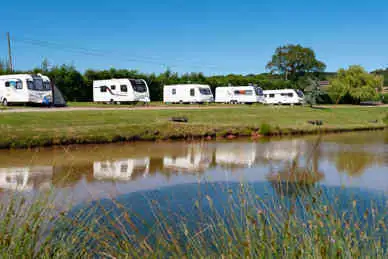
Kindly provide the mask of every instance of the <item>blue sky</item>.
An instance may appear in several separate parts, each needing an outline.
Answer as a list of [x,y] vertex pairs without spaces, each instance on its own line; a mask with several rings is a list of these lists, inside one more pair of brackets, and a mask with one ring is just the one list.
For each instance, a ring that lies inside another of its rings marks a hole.
[[370,70],[388,66],[388,1],[379,0],[371,1],[308,1],[304,0],[287,1],[283,0],[273,1],[248,0],[244,1],[210,0],[185,1],[181,0],[105,1],[21,1],[15,0],[2,3],[0,14],[0,57],[7,56],[7,49],[5,33],[10,30],[13,41],[13,49],[16,69],[29,69],[39,65],[42,59],[46,56],[52,64],[73,64],[80,70],[91,69],[118,68],[137,69],[144,72],[162,72],[168,67],[177,72],[202,72],[206,74],[249,73],[265,73],[265,66],[277,46],[289,43],[299,43],[315,50],[318,58],[326,63],[328,72],[354,64],[359,64]]

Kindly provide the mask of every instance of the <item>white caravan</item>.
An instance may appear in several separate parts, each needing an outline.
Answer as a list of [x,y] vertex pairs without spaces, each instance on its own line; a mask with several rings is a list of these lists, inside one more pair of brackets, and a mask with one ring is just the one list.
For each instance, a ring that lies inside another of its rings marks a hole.
[[165,85],[163,93],[163,102],[166,103],[209,103],[214,101],[214,99],[210,86],[206,85],[196,84],[182,84],[180,85]]
[[6,106],[11,103],[20,104],[24,104],[29,103],[36,104],[51,105],[53,99],[52,96],[52,92],[50,80],[47,76],[44,76],[40,74],[36,75],[24,74],[15,74],[13,75],[6,75],[0,76],[0,101],[2,105]]
[[144,158],[130,159],[125,159],[113,161],[94,162],[93,166],[94,170],[94,178],[98,180],[102,180],[107,179],[107,180],[128,181],[134,179],[138,175],[146,176],[149,172],[150,159],[148,157]]
[[218,166],[235,167],[251,167],[254,165],[256,158],[256,143],[249,143],[249,145],[246,143],[221,143],[216,146],[216,163]]
[[3,189],[19,191],[31,191],[35,189],[46,189],[52,187],[52,181],[53,167],[49,166],[35,166],[33,167],[27,167],[23,168],[19,167],[0,168],[0,189]]
[[150,98],[149,91],[146,81],[142,79],[111,79],[107,80],[97,80],[93,81],[93,102],[113,103],[138,102],[150,102]]
[[195,144],[193,145],[189,145],[188,148],[187,153],[183,155],[177,157],[173,156],[165,156],[163,159],[163,165],[164,169],[167,169],[176,172],[182,172],[193,173],[202,172],[210,166],[212,159],[212,154],[210,153],[200,145]]
[[292,104],[290,105],[297,104],[303,104],[304,102],[304,95],[302,91],[301,90],[287,89],[282,89],[280,90],[267,90],[263,91],[264,95],[265,104],[280,104],[278,105],[285,104]]
[[233,104],[240,103],[248,104],[257,103],[264,103],[264,98],[263,91],[260,87],[254,86],[230,86],[228,87],[217,87],[215,94],[215,102],[220,103],[235,103]]

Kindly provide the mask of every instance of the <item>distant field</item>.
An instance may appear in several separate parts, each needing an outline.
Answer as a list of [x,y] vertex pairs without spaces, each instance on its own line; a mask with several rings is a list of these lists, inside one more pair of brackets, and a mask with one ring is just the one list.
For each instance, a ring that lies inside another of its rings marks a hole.
[[[185,139],[185,138],[209,136],[224,136],[229,134],[242,135],[246,136],[258,131],[260,127],[266,124],[264,134],[287,134],[310,133],[318,131],[348,130],[364,128],[373,128],[386,126],[383,119],[388,113],[388,107],[369,107],[349,106],[333,108],[312,109],[307,107],[273,106],[254,105],[254,106],[238,105],[231,108],[224,107],[209,109],[179,109],[159,110],[155,109],[145,110],[105,110],[57,112],[0,113],[0,147],[5,148],[81,143],[103,143],[127,140]],[[183,116],[188,117],[189,123],[176,123],[168,121],[171,116]],[[309,120],[323,120],[323,126],[315,126],[308,123]]]

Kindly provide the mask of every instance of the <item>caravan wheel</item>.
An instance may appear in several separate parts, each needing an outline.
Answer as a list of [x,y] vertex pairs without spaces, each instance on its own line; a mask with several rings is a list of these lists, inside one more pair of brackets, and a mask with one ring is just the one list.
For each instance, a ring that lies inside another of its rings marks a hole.
[[8,102],[6,98],[4,98],[2,102],[3,107],[4,106],[8,106]]

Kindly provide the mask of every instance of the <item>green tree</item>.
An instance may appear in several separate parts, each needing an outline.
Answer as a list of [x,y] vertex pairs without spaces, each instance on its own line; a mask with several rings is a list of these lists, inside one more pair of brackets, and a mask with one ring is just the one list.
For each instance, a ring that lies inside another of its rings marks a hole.
[[349,67],[348,69],[340,69],[337,74],[330,82],[329,94],[334,101],[338,104],[341,100],[347,97],[347,96],[351,98],[352,103],[358,104],[362,101],[371,100],[378,98],[378,93],[381,89],[383,84],[383,79],[381,76],[373,74],[369,74],[364,68],[358,65],[354,65]]
[[315,78],[308,78],[307,82],[308,86],[305,89],[305,101],[312,107],[323,100],[323,97],[325,94],[321,89],[320,87],[319,80]]
[[281,46],[276,49],[272,57],[271,61],[269,61],[266,67],[272,73],[280,74],[286,79],[296,80],[299,76],[303,76],[307,73],[313,73],[322,72],[326,69],[326,65],[322,62],[317,59],[314,51],[310,48],[306,48],[299,45],[294,45],[290,44],[290,45]]
[[87,87],[85,83],[84,78],[81,73],[76,70],[74,66],[63,65],[59,67],[53,67],[47,74],[53,82],[61,91],[67,101],[90,101],[92,98],[92,87]]
[[50,63],[49,62],[47,58],[44,58],[41,64],[41,70],[43,73],[47,73],[49,70]]
[[0,75],[2,74],[6,74],[9,70],[8,61],[7,63],[6,59],[1,59],[0,57]]

